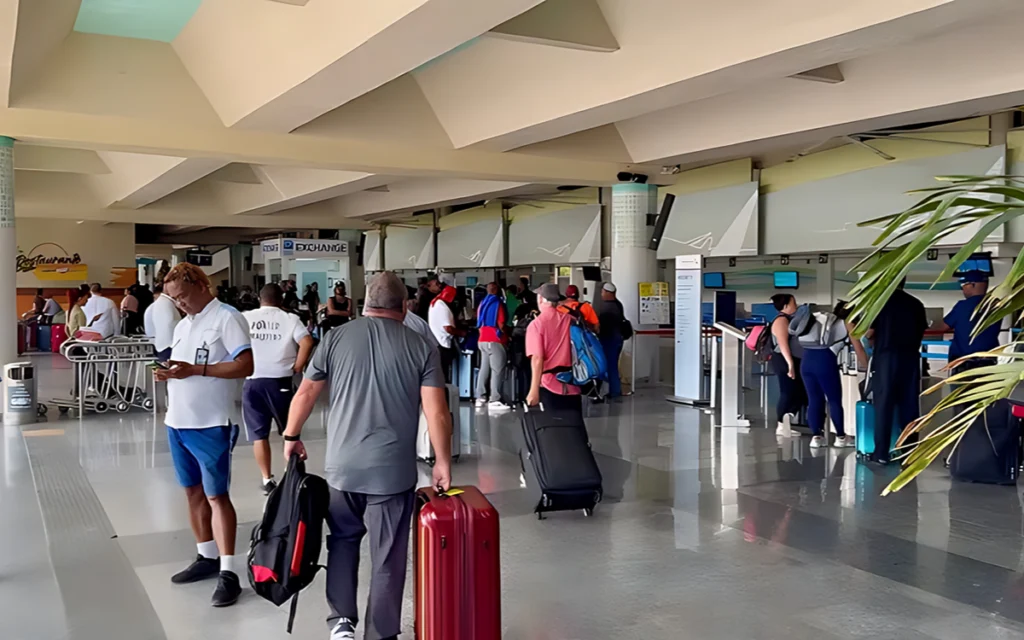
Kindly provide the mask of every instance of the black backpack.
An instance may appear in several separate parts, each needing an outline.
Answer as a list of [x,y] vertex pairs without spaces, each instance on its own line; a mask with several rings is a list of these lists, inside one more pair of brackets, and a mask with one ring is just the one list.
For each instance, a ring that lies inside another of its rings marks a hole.
[[269,496],[262,521],[253,529],[248,557],[249,578],[251,586],[257,594],[279,606],[291,598],[292,602],[286,630],[291,633],[297,605],[299,592],[310,584],[321,567],[318,563],[323,535],[323,527],[329,504],[329,488],[324,478],[306,473],[304,462],[296,455],[292,455],[281,483]]

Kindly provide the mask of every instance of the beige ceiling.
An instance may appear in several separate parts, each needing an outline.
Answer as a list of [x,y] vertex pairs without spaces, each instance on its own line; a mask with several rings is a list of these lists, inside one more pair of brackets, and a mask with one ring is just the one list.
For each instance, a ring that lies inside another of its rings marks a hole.
[[[765,0],[761,2],[685,0],[406,0],[384,2],[205,0],[172,43],[74,32],[80,0],[0,0],[0,134],[17,138],[17,215],[196,226],[230,226],[271,229],[357,227],[424,208],[519,194],[551,194],[557,185],[607,185],[623,170],[657,173],[664,164],[692,167],[748,156],[770,157],[840,135],[1003,109],[1024,103],[1024,42],[1024,4],[1017,0]],[[821,67],[830,83],[793,78]]]

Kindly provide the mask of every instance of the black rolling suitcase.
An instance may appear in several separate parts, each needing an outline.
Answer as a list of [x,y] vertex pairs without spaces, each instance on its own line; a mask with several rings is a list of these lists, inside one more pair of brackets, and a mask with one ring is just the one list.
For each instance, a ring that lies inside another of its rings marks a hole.
[[963,481],[989,484],[1006,485],[1016,484],[1019,472],[1020,461],[1019,457],[1020,421],[1013,416],[1009,402],[1001,400],[988,408],[968,429],[949,459],[950,474],[955,479]]
[[527,487],[536,497],[535,511],[541,520],[546,512],[575,510],[580,509],[589,516],[603,495],[602,476],[592,452],[582,415],[572,412],[555,412],[534,408],[524,410],[522,418],[523,445],[519,453]]

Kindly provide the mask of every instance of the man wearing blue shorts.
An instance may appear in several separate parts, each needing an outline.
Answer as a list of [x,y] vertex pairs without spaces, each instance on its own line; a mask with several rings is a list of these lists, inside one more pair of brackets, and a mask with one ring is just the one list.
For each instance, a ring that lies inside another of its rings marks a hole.
[[211,601],[214,607],[234,605],[242,591],[238,576],[244,568],[244,556],[235,556],[236,514],[229,496],[231,455],[238,433],[230,418],[236,388],[232,380],[252,375],[253,363],[247,322],[237,310],[216,300],[211,294],[209,280],[200,267],[183,262],[171,269],[164,281],[164,291],[186,315],[175,327],[169,369],[157,370],[157,380],[168,380],[168,410],[165,418],[171,455],[177,479],[184,488],[188,502],[191,526],[197,542],[198,556],[190,566],[171,577],[174,584],[188,583],[220,576]]
[[293,375],[303,371],[313,348],[313,340],[298,316],[283,310],[283,292],[279,285],[272,283],[264,286],[260,293],[260,308],[242,313],[249,325],[254,365],[254,370],[243,386],[243,421],[253,448],[256,461],[262,475],[261,489],[268,496],[277,485],[273,478],[269,437],[272,422],[276,422],[279,433],[283,431],[287,424],[289,406],[293,395]]

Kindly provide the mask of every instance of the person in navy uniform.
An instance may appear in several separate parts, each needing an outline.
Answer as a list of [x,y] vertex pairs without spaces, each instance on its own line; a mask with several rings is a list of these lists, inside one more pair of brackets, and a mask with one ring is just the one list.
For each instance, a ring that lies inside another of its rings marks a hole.
[[[965,299],[956,303],[941,323],[934,327],[946,333],[953,332],[953,339],[949,349],[949,362],[968,355],[990,351],[999,346],[1000,324],[996,324],[985,329],[972,338],[975,329],[978,323],[978,318],[974,317],[975,311],[988,291],[989,279],[985,272],[971,271],[963,274],[959,281]],[[976,358],[962,364],[955,369],[954,374],[973,368],[995,364],[994,358]]]

